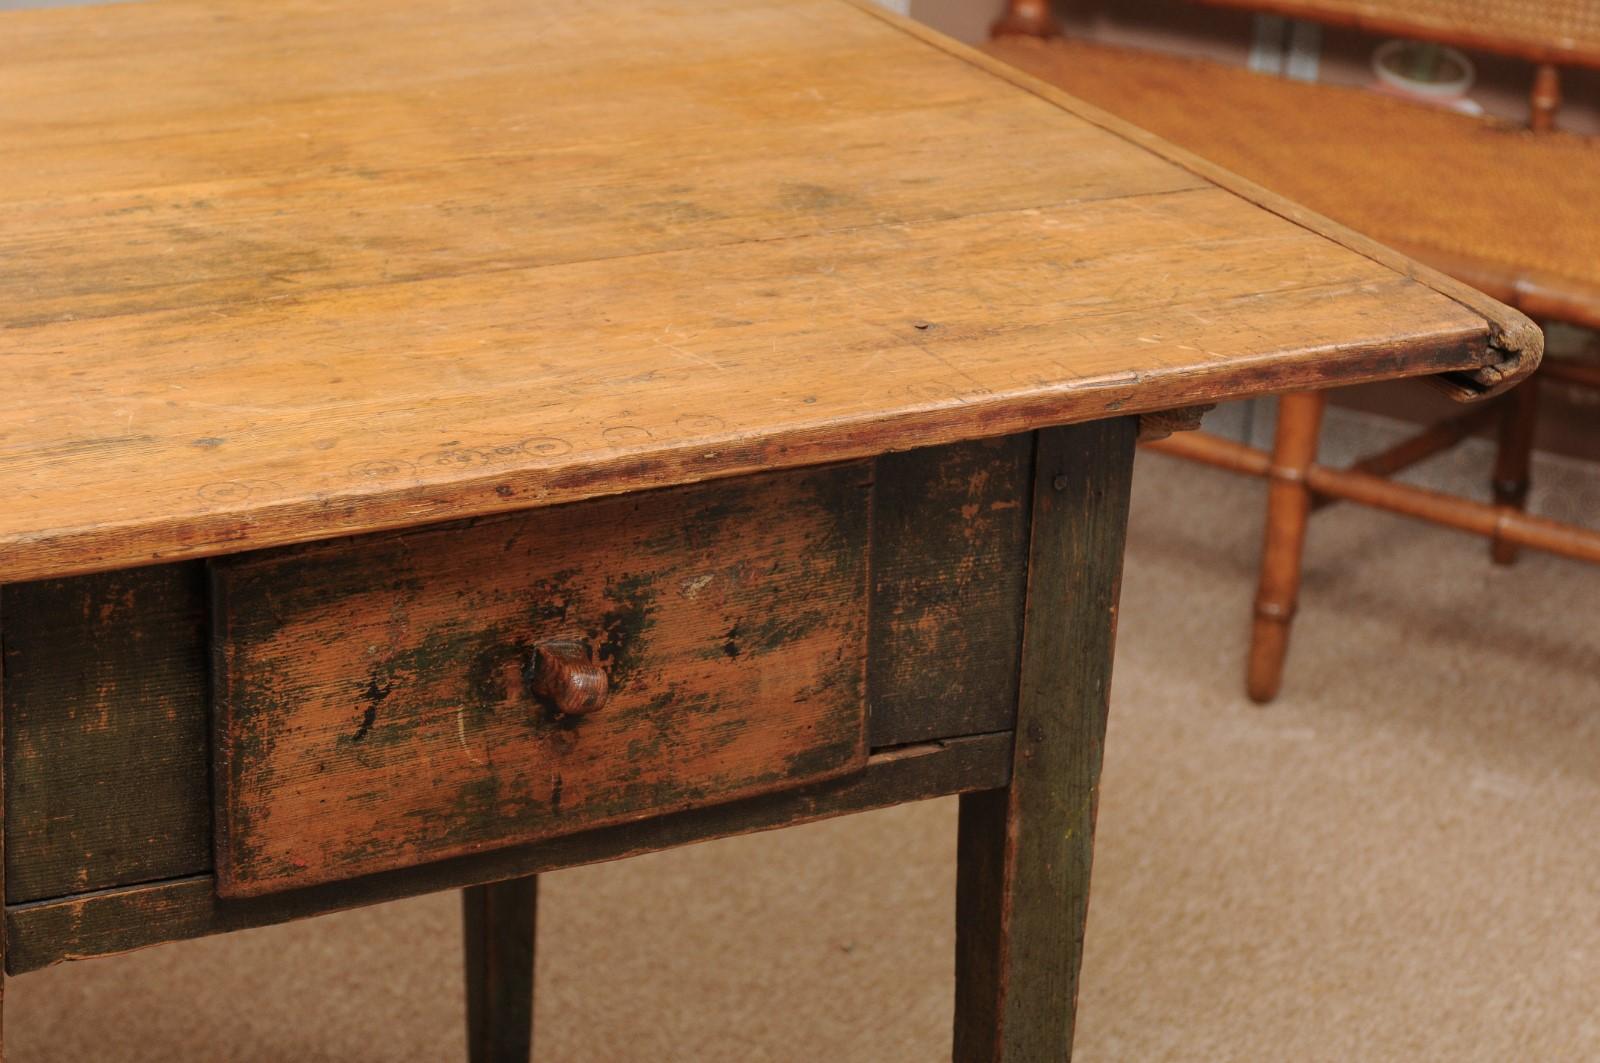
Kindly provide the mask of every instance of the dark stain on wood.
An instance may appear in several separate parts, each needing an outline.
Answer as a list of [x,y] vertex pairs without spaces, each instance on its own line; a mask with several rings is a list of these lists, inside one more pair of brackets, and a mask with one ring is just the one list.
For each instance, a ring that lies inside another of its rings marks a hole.
[[[8,821],[13,843],[12,901],[28,901],[212,869],[205,643],[206,593],[203,567],[189,563],[8,588],[7,690],[12,702]],[[873,742],[878,747],[1009,727],[1014,696],[1027,507],[1015,503],[1032,467],[1031,435],[889,455],[874,462],[869,671]],[[469,678],[460,716],[471,733],[514,727],[548,748],[553,768],[515,809],[582,830],[581,792],[560,762],[583,756],[585,723],[529,708],[531,631],[560,631],[585,640],[627,674],[631,649],[662,636],[648,627],[665,600],[718,595],[725,578],[757,583],[768,574],[724,550],[720,576],[701,569],[675,583],[611,577],[597,593],[580,564],[548,555],[503,623],[427,623],[424,636],[371,656],[340,678],[339,754],[375,773],[398,756],[420,721],[391,711],[392,693],[428,671],[454,667]],[[492,566],[525,550],[531,525],[562,509],[444,524],[402,535],[348,538],[254,556],[295,555],[302,579],[273,586],[273,607],[281,616],[316,609],[350,580],[349,551],[385,541],[393,554],[443,549],[460,534],[495,536]],[[785,640],[810,638],[829,618],[797,596],[788,601],[730,610],[694,653],[733,666],[782,651]],[[685,721],[715,716],[723,702],[692,683],[674,682],[609,707],[635,722],[627,756],[664,757],[685,737]],[[698,505],[679,508],[680,523],[651,522],[644,551],[670,551],[675,541],[702,557],[720,542],[718,529],[759,517],[747,496],[710,484]],[[806,712],[861,687],[848,655],[794,684],[789,697]],[[824,509],[860,513],[867,477],[857,473],[812,486]],[[372,586],[414,601],[429,586],[419,569],[398,564],[364,573]],[[817,532],[802,566],[834,565],[853,548],[847,521]],[[279,737],[276,729],[240,727],[233,734],[240,754],[270,760]],[[281,669],[245,677],[258,697],[300,697]],[[803,752],[769,765],[756,776],[762,786],[784,785],[786,773],[812,771]],[[665,492],[610,500],[620,521],[636,523]],[[614,805],[651,798],[637,773],[620,764]],[[119,799],[105,805],[76,782],[95,778]],[[488,816],[483,793],[464,806]],[[362,801],[381,802],[382,791],[367,786]],[[706,755],[715,755],[723,735],[706,739]],[[685,786],[683,800],[706,799]]]
[[535,941],[537,929],[537,876],[525,877],[469,887],[463,891],[463,933],[466,982],[468,1063],[529,1063],[532,1057]]
[[25,901],[189,874],[210,868],[210,852],[204,574],[201,564],[193,563],[7,586],[4,637],[6,900]]
[[[221,560],[213,566],[218,880],[225,895],[242,896],[427,861],[795,785],[858,768],[865,758],[869,466],[857,463],[537,510],[474,526],[395,534]],[[529,694],[533,645],[554,640],[585,646],[609,676],[606,707],[584,717],[549,712]],[[361,722],[351,733],[350,675],[365,676]]]
[[1104,739],[1137,417],[1040,431],[1035,486],[1024,641],[1012,781],[1006,790],[963,796],[958,831],[956,1007],[955,1063],[1003,1063],[1070,1059],[1087,907],[1093,836]]
[[871,654],[872,745],[877,748],[946,736],[1008,729],[1015,711],[1028,530],[1028,496],[1033,452],[1031,434],[964,443],[888,455],[877,461],[873,540],[873,586]]
[[613,686],[620,689],[625,688],[637,665],[640,648],[645,644],[645,637],[654,625],[655,598],[653,582],[646,577],[630,575],[608,584],[605,597],[616,604],[602,617],[599,628],[601,637],[597,652],[598,659],[605,664]]
[[265,925],[447,889],[631,856],[710,839],[773,829],[915,800],[1005,786],[1010,776],[1012,742],[1009,733],[918,745],[872,755],[865,770],[834,779],[733,802],[359,878],[249,899],[228,900],[217,896],[213,877],[205,875],[14,907],[6,910],[7,972],[16,975],[67,960],[114,954],[164,942]]
[[[0,1058],[4,1055],[4,972],[6,953],[4,931],[0,928]],[[4,853],[5,829],[0,824],[0,907],[2,907],[5,893],[4,870]],[[0,651],[0,720],[5,719],[4,676],[4,654]],[[4,766],[4,753],[3,730],[0,730],[0,769]],[[3,794],[4,771],[0,770],[0,794]],[[3,609],[0,609],[0,635],[3,635]]]
[[381,686],[376,678],[372,678],[362,696],[366,703],[357,731],[351,737],[351,742],[360,742],[367,736],[376,720],[378,708],[393,688],[392,682]]

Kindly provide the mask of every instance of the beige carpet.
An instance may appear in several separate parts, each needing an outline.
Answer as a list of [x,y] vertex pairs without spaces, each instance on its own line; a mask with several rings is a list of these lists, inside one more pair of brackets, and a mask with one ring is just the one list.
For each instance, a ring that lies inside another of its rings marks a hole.
[[[1600,570],[1531,554],[1513,571],[1492,569],[1478,540],[1357,509],[1319,515],[1286,692],[1273,709],[1254,709],[1241,696],[1241,662],[1261,499],[1260,485],[1155,457],[1142,457],[1136,494],[1081,1012],[1079,1060],[1600,1060],[1600,641]],[[943,801],[546,877],[541,915],[538,1058],[545,1061],[931,1061],[948,1057],[954,802]],[[10,983],[6,1012],[11,1061],[443,1061],[463,1058],[456,898],[445,895],[299,924],[55,968]],[[1572,465],[1544,465],[1537,505],[1600,523],[1600,477]],[[1433,473],[1481,477],[1481,451]]]

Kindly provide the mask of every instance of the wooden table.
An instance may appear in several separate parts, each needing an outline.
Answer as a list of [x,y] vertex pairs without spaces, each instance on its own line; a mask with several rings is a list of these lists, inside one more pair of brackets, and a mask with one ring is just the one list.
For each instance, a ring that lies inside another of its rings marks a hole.
[[518,1061],[528,1054],[537,872],[960,792],[956,1056],[964,1060],[1063,1058],[1070,1049],[1128,488],[1139,415],[1258,393],[1430,373],[1463,397],[1499,390],[1538,361],[1539,334],[1518,315],[910,23],[838,0],[666,0],[640,5],[291,0],[269,4],[160,1],[4,15],[0,89],[0,581],[4,588],[4,969],[15,975],[56,963],[448,888],[465,888],[471,1058]]

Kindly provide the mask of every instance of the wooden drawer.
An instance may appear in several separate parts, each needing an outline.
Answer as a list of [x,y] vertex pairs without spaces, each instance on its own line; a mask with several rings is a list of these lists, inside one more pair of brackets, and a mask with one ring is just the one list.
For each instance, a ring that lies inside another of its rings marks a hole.
[[[4,586],[3,672],[6,901],[16,905],[189,876],[209,879],[216,867],[213,822],[229,783],[225,770],[212,770],[215,718],[208,657],[217,640],[207,589],[211,576],[269,561],[284,583],[272,592],[279,615],[333,602],[335,574],[345,587],[360,586],[361,570],[339,557],[380,546],[409,563],[436,552],[428,543],[495,524],[480,523],[211,562],[187,562]],[[1021,435],[885,455],[872,462],[866,691],[871,750],[1007,730],[1015,712],[1033,448],[1032,436]],[[352,739],[365,717],[371,674],[342,678],[333,726]],[[692,490],[707,492],[698,524],[679,521],[683,537],[702,536],[716,507],[732,511],[745,488],[727,481]],[[860,505],[849,512],[841,541],[859,541]],[[363,745],[393,721],[379,705]],[[742,534],[730,534],[732,561],[741,558]],[[421,579],[393,569],[390,584]],[[553,508],[536,520],[569,519]],[[398,541],[414,543],[408,560]]]
[[[217,889],[223,896],[246,896],[360,875],[709,804],[840,775],[865,764],[870,465],[852,464],[575,504],[473,523],[221,559],[211,566]],[[610,688],[598,710],[580,715],[556,711],[558,660],[550,646],[603,674]]]

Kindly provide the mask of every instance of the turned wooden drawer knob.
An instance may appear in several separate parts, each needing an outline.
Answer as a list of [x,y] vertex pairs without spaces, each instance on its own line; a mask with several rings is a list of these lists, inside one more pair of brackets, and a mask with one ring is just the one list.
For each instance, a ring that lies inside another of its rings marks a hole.
[[608,677],[604,669],[592,660],[588,647],[583,642],[550,642],[537,645],[534,650],[533,690],[536,695],[549,701],[561,715],[585,716],[603,707],[609,691]]

